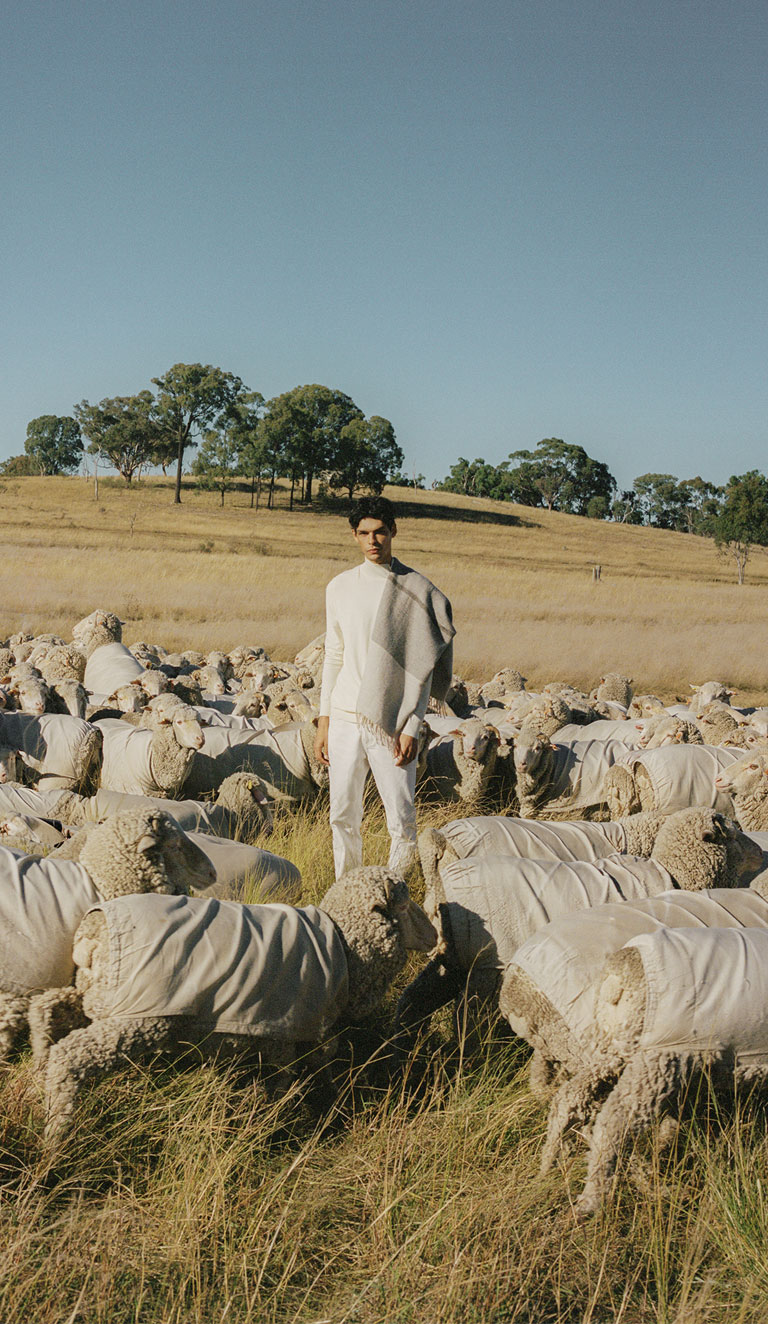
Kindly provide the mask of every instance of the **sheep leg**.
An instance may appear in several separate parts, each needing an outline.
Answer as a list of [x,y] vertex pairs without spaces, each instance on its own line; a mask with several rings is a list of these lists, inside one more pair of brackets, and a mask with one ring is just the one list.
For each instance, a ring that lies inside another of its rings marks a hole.
[[74,1030],[86,1027],[90,1023],[83,1010],[82,995],[73,987],[50,989],[31,999],[28,1012],[30,1039],[35,1069],[41,1073],[45,1070],[51,1046]]
[[667,1102],[679,1094],[687,1075],[688,1061],[673,1053],[637,1053],[631,1060],[597,1116],[590,1139],[586,1181],[576,1207],[579,1214],[590,1214],[598,1211],[607,1195],[621,1148],[625,1139],[649,1127]]
[[565,1081],[558,1089],[552,1099],[548,1117],[547,1134],[541,1156],[540,1167],[542,1174],[550,1170],[563,1143],[567,1131],[587,1124],[597,1095],[605,1081],[605,1075],[587,1068]]
[[529,1087],[534,1096],[538,1101],[543,1102],[550,1098],[556,1074],[555,1063],[539,1048],[535,1048],[529,1062]]
[[7,1059],[26,1024],[29,1005],[29,998],[25,996],[16,996],[8,994],[0,994],[0,1060]]
[[125,1018],[124,1020],[94,1022],[86,1028],[75,1030],[50,1048],[45,1082],[46,1122],[44,1137],[47,1144],[53,1143],[69,1131],[79,1095],[85,1083],[90,1080],[97,1080],[118,1069],[126,1059],[133,1061],[156,1053],[173,1042],[171,1018]]

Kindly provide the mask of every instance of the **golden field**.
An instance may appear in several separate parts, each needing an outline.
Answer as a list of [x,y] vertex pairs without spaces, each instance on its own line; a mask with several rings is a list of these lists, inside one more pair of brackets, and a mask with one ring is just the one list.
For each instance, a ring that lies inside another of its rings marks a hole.
[[[456,669],[471,680],[487,677],[504,664],[516,666],[528,677],[530,687],[559,678],[588,689],[606,669],[633,676],[637,688],[670,696],[706,679],[728,680],[746,700],[768,695],[765,618],[768,554],[755,548],[747,567],[747,582],[739,588],[732,563],[719,556],[711,540],[639,527],[613,525],[511,505],[435,493],[392,489],[390,494],[407,502],[395,548],[400,559],[429,575],[451,597],[457,629]],[[239,642],[261,644],[275,658],[288,658],[323,628],[323,590],[328,578],[356,561],[344,514],[293,511],[284,508],[251,510],[247,492],[228,493],[223,509],[217,493],[202,492],[189,482],[181,506],[173,506],[171,481],[149,479],[129,489],[118,479],[100,480],[98,501],[90,479],[10,479],[1,484],[0,635],[23,629],[69,633],[72,623],[98,606],[112,607],[126,620],[125,641],[143,639],[169,647],[228,648]],[[600,583],[592,582],[593,565],[603,566]]]
[[[546,1115],[527,1090],[523,1048],[494,1031],[479,1059],[463,1060],[447,1015],[437,1018],[418,1075],[412,1062],[405,1077],[354,1065],[340,1115],[324,1130],[296,1094],[270,1104],[257,1083],[207,1067],[129,1071],[86,1092],[76,1131],[54,1157],[41,1147],[42,1095],[26,1057],[0,1072],[0,1321],[44,1324],[748,1324],[768,1318],[768,1129],[761,1101],[711,1103],[686,1125],[677,1152],[661,1158],[651,1137],[624,1163],[614,1202],[598,1217],[579,1223],[571,1205],[583,1175],[583,1150],[544,1178],[537,1171]],[[747,699],[768,697],[763,618],[768,559],[755,553],[745,587],[705,541],[427,493],[392,493],[410,503],[396,546],[401,558],[430,574],[452,597],[457,625],[457,670],[479,679],[506,663],[521,667],[532,685],[556,677],[589,686],[604,669],[625,670],[645,689],[682,694],[690,680],[729,679]],[[98,502],[83,479],[7,481],[0,493],[4,517],[0,636],[21,628],[68,632],[75,620],[101,604],[126,617],[125,636],[180,648],[256,643],[285,658],[323,628],[323,583],[356,558],[342,515],[250,509],[244,492],[226,498],[187,489],[180,509],[172,507],[170,485],[152,481],[132,490],[101,480]],[[303,872],[305,902],[316,902],[333,879],[326,808],[278,816],[269,848],[294,860]],[[388,841],[380,809],[371,804],[365,832],[368,861],[385,861]],[[421,811],[422,824],[454,818],[457,805]],[[396,989],[381,1019],[369,1029],[371,1043],[385,1035]],[[595,562],[604,568],[599,585],[590,578]]]

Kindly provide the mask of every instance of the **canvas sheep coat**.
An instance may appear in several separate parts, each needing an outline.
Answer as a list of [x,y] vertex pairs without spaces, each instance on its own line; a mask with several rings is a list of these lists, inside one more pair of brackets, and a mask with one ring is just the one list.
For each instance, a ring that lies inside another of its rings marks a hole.
[[630,751],[616,761],[635,769],[638,764],[643,765],[652,783],[657,809],[667,813],[694,806],[708,807],[733,817],[733,803],[730,795],[717,791],[714,780],[720,773],[743,755],[744,751],[704,745],[683,744],[664,746],[652,750]]
[[103,757],[100,782],[104,789],[127,794],[153,797],[159,788],[151,770],[151,749],[154,730],[138,728],[118,718],[106,718],[93,723],[103,734]]
[[[615,740],[595,740],[584,738],[569,744],[554,742],[551,776],[547,780],[547,804],[566,796],[571,808],[588,807],[598,802],[605,774],[615,761],[623,761],[628,751],[625,743]],[[538,785],[532,794],[537,795]]]
[[652,859],[615,855],[596,862],[575,861],[568,863],[487,855],[452,861],[441,870],[442,896],[426,895],[425,910],[434,921],[445,906],[458,963],[463,970],[472,970],[477,978],[481,971],[502,971],[524,941],[557,917],[605,903],[626,900],[637,900],[668,890],[674,885],[669,873]]
[[636,949],[642,961],[646,987],[646,1002],[643,1026],[636,1045],[638,1051],[672,1050],[717,1053],[735,1046],[738,1066],[768,1063],[768,930],[748,929],[673,930],[664,928],[632,939],[626,946]]
[[222,899],[239,900],[247,896],[264,902],[281,901],[295,904],[301,899],[302,879],[298,867],[288,860],[262,848],[203,832],[187,831],[187,835],[206,855],[216,869],[216,883],[205,893]]
[[272,798],[298,798],[312,792],[313,788],[301,734],[301,726],[288,724],[274,730],[258,730],[240,729],[230,726],[207,726],[203,728],[204,742],[201,750],[197,751],[185,783],[185,789],[192,798],[217,790],[224,779],[236,771],[250,771],[261,779]]
[[[519,947],[507,971],[522,970],[545,995],[549,1002],[579,1038],[588,1034],[593,1017],[595,985],[606,959],[638,935],[663,928],[768,928],[768,902],[749,888],[716,888],[696,892],[676,891],[639,901],[607,905],[585,912],[575,913],[549,924]],[[511,1015],[501,1006],[513,1029],[520,1031]]]
[[[184,831],[204,832],[219,836],[225,835],[232,818],[231,814],[220,806],[196,800],[172,800],[159,797],[126,793],[102,787],[92,797],[84,798],[80,805],[83,821],[98,823],[123,810],[153,807],[169,814]],[[0,793],[0,806],[3,797]]]
[[334,1022],[348,1001],[348,971],[342,938],[330,917],[314,905],[301,910],[282,905],[246,906],[220,900],[145,894],[116,898],[93,908],[102,912],[108,929],[109,952],[103,977],[94,982],[88,993],[87,1010],[92,1017],[192,1017],[198,1030],[278,1038],[289,1042],[317,1039],[324,1026]]
[[92,694],[108,697],[120,686],[129,684],[142,675],[145,669],[124,644],[118,642],[114,642],[97,647],[86,662],[84,682],[85,688]]
[[75,789],[82,775],[83,749],[92,741],[93,729],[89,723],[75,716],[44,713],[38,717],[18,712],[1,712],[0,717],[0,744],[21,752],[25,762],[39,773],[38,788],[42,791],[53,789]]
[[624,851],[626,847],[626,832],[622,825],[616,823],[568,822],[560,823],[500,816],[477,816],[454,820],[441,827],[440,831],[460,858],[484,855],[506,855],[519,858],[568,861],[601,859],[610,854]]
[[76,862],[26,856],[0,846],[0,987],[7,993],[23,995],[72,984],[74,976],[72,949],[74,933],[85,914],[100,898],[85,868]]

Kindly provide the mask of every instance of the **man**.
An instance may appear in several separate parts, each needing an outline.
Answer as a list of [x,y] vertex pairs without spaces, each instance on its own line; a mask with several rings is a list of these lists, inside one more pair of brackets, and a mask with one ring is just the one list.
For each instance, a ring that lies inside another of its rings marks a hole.
[[453,627],[449,601],[429,580],[392,557],[392,541],[397,532],[394,506],[387,498],[375,497],[359,500],[348,517],[353,538],[363,558],[362,563],[332,579],[326,589],[326,636],[320,712],[315,748],[317,756],[330,769],[330,814],[336,877],[363,863],[361,830],[365,779],[369,767],[385,809],[391,844],[389,866],[400,873],[414,860],[416,849],[415,780],[419,730],[430,696],[442,704],[451,681]]

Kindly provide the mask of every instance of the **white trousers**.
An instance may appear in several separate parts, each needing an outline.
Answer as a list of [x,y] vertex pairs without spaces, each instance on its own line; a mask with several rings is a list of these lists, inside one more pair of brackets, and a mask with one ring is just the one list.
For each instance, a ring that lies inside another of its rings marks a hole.
[[362,843],[361,830],[365,781],[369,767],[384,807],[391,844],[388,866],[397,873],[407,869],[415,858],[417,837],[415,803],[416,759],[404,766],[397,766],[390,750],[353,722],[331,717],[329,725],[328,748],[330,767],[330,817],[336,879],[340,878],[345,872],[362,864]]

